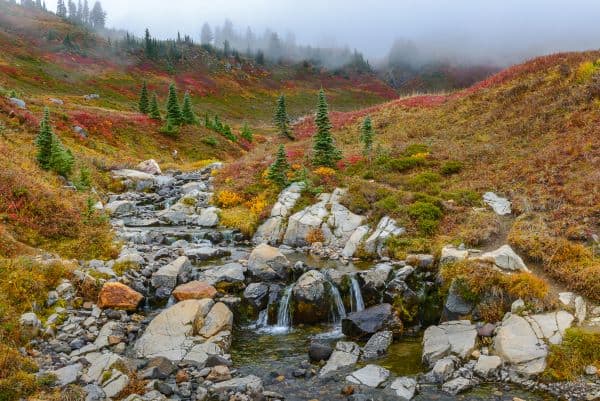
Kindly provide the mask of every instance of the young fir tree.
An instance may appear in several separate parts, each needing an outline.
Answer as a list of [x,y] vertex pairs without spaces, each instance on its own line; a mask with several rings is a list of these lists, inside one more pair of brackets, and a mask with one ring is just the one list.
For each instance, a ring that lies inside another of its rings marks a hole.
[[248,142],[252,142],[253,140],[253,134],[250,128],[247,123],[244,123],[242,130],[240,134],[240,137],[248,141]]
[[275,112],[274,119],[275,124],[279,131],[281,135],[290,139],[294,139],[290,129],[289,122],[289,118],[287,113],[287,109],[284,95],[281,95],[278,99]]
[[149,108],[149,115],[151,119],[157,120],[161,120],[161,116],[158,104],[156,93],[153,93]]
[[59,138],[53,135],[51,150],[51,154],[49,164],[51,169],[60,175],[66,177],[71,173],[74,163],[74,158],[70,150],[64,148]]
[[171,84],[169,88],[169,92],[167,104],[167,116],[166,118],[169,123],[170,121],[171,126],[177,126],[181,125],[182,121],[182,115],[179,103],[177,97],[176,89],[174,84]]
[[184,124],[195,124],[199,121],[198,120],[195,114],[194,114],[190,96],[188,92],[186,92],[184,96],[184,98],[182,110],[182,120]]
[[141,91],[139,102],[139,109],[140,113],[144,114],[148,114],[149,110],[149,100],[146,81],[144,81],[143,84]]
[[317,131],[313,139],[313,159],[312,161],[315,166],[335,167],[336,162],[341,159],[341,152],[335,146],[333,138],[330,131],[332,127],[328,114],[328,106],[323,89],[319,91],[316,119],[315,120]]
[[360,140],[363,144],[363,153],[366,157],[370,157],[372,153],[373,139],[373,133],[372,122],[370,116],[367,116],[364,120],[361,129],[361,133]]
[[280,187],[284,187],[288,183],[287,174],[290,168],[284,146],[285,145],[281,144],[278,150],[275,161],[271,165],[268,170],[267,177],[270,181],[274,183]]
[[44,116],[40,124],[40,129],[36,141],[37,150],[37,154],[36,158],[39,164],[42,168],[46,170],[50,168],[50,160],[52,149],[53,134],[49,118],[49,109],[45,108],[44,112]]

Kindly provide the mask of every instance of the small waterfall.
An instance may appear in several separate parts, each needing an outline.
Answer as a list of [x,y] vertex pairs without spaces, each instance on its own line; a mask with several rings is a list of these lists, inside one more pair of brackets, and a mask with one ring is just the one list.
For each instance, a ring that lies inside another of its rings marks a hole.
[[277,319],[277,327],[282,328],[289,329],[291,326],[291,319],[290,302],[292,297],[292,293],[293,285],[291,285],[286,288],[282,297],[279,303]]
[[330,282],[329,284],[331,295],[332,296],[335,308],[336,309],[333,314],[333,323],[340,323],[342,319],[346,317],[346,313],[341,296],[337,287],[335,284]]
[[360,311],[364,310],[365,308],[364,302],[362,296],[361,290],[357,279],[353,275],[350,280],[351,280],[351,285],[350,289],[351,295],[351,309],[353,312]]
[[262,328],[267,326],[268,324],[268,313],[269,307],[267,306],[268,307],[264,309],[259,312],[259,315],[257,320],[254,325],[255,328]]

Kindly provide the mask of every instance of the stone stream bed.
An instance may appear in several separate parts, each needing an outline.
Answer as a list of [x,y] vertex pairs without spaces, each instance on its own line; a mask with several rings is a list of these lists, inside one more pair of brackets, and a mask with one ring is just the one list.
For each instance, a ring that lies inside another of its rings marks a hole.
[[[268,221],[253,242],[234,231],[219,227],[219,210],[212,205],[212,170],[220,168],[219,163],[193,173],[163,172],[153,161],[146,161],[135,170],[115,170],[114,174],[130,191],[114,195],[95,206],[109,214],[115,230],[124,246],[118,259],[111,261],[82,261],[71,282],[66,280],[48,294],[47,304],[56,311],[42,323],[34,313],[24,314],[20,323],[29,335],[42,373],[55,375],[57,387],[81,387],[86,401],[125,399],[129,401],[264,401],[473,400],[548,400],[554,397],[537,391],[541,386],[527,376],[546,361],[540,335],[557,342],[576,317],[565,311],[525,318],[508,313],[501,325],[485,325],[442,318],[442,302],[434,297],[437,285],[432,255],[415,255],[403,262],[383,258],[369,263],[351,258],[362,233],[378,253],[387,235],[404,232],[393,220],[385,217],[373,232],[338,202],[342,189],[323,197],[321,203],[309,208],[286,232],[287,245],[265,243],[282,236],[282,226],[302,186],[294,185],[282,193]],[[331,221],[331,244],[302,245],[295,235],[309,230],[304,223],[326,218],[320,212],[331,209],[337,214]],[[599,389],[594,379],[553,393],[572,392],[579,400]],[[519,268],[524,263],[508,249],[500,248],[499,265]],[[76,289],[101,287],[97,300],[83,302]],[[452,248],[443,252],[442,259],[466,257],[467,251]],[[466,306],[458,298],[445,304],[453,310]],[[492,342],[504,351],[503,359],[490,351]],[[530,330],[533,321],[541,327],[534,333]],[[345,216],[353,223],[350,228],[341,218]],[[407,311],[400,319],[398,309]],[[576,303],[574,295],[566,301]]]

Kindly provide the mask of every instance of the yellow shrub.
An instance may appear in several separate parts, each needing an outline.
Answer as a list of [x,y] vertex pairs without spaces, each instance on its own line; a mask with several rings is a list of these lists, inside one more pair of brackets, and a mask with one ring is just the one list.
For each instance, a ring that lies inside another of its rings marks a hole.
[[507,289],[509,294],[514,298],[529,299],[533,298],[544,299],[548,294],[548,284],[542,279],[530,273],[523,272],[521,273],[515,274],[508,277]]
[[262,193],[255,197],[251,200],[245,203],[245,206],[250,209],[253,214],[259,217],[261,214],[269,204],[267,197],[267,193]]
[[589,81],[594,73],[598,70],[597,64],[590,61],[587,61],[580,64],[576,72],[576,77],[578,82],[583,83]]
[[216,201],[219,206],[225,208],[229,208],[240,205],[243,201],[242,196],[232,191],[227,190],[223,190],[218,193],[216,197]]
[[425,159],[429,156],[429,153],[427,152],[422,152],[414,155],[412,157],[416,158]]
[[220,213],[220,220],[222,225],[237,229],[247,237],[251,237],[256,230],[258,223],[258,217],[247,208],[244,206],[238,206],[230,209],[223,209]]
[[331,177],[336,175],[336,171],[333,169],[329,167],[320,167],[316,169],[315,168],[314,173],[317,175],[321,177]]

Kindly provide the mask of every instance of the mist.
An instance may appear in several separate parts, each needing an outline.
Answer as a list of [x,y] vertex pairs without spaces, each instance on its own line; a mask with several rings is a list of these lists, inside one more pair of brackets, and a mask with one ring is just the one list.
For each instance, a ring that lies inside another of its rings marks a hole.
[[[426,63],[432,60],[443,60],[464,64],[490,64],[505,66],[534,56],[560,51],[593,49],[600,47],[600,2],[589,0],[574,0],[569,2],[553,0],[405,0],[395,1],[373,0],[369,2],[350,0],[278,0],[229,0],[224,2],[183,0],[166,1],[162,0],[101,0],[108,15],[108,26],[129,31],[141,37],[146,26],[158,38],[173,38],[180,32],[200,41],[201,28],[205,22],[213,26],[222,26],[226,18],[231,20],[236,31],[242,36],[249,25],[256,34],[262,34],[268,29],[278,33],[281,38],[293,36],[296,44],[330,48],[335,47],[355,49],[362,52],[373,64],[384,60],[396,40],[407,41],[415,46],[414,63]],[[56,0],[47,0],[50,10],[55,10]]]

